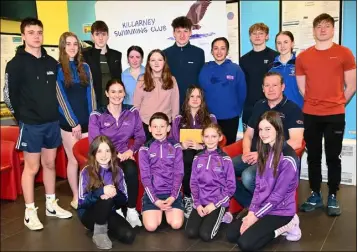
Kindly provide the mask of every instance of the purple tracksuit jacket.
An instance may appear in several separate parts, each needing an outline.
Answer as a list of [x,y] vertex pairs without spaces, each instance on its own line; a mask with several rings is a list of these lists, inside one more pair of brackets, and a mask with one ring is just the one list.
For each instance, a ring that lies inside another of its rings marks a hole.
[[[114,118],[112,114],[108,111],[107,107],[103,107],[97,110],[92,112],[90,115],[88,133],[89,143],[91,143],[96,136],[100,135],[105,135],[111,140],[115,147],[117,152],[122,153],[130,149],[134,152],[138,151],[145,141],[146,138],[145,135],[142,122],[139,116],[139,113],[137,109],[131,105],[122,104],[122,111],[118,120],[118,121]],[[134,145],[128,148],[129,139],[134,137]]]
[[[174,120],[172,124],[171,132],[170,133],[170,137],[174,139],[179,142],[180,140],[180,129],[185,128],[187,128],[186,126],[187,125],[181,125],[182,115],[177,115]],[[190,127],[188,127],[188,128],[193,129],[202,129],[202,124],[201,126],[198,119],[198,115],[196,115],[194,119],[193,117],[190,123]],[[212,122],[213,123],[217,124],[217,120],[215,116],[216,115],[210,114],[210,118]]]
[[180,192],[184,171],[183,157],[181,145],[172,139],[168,138],[161,142],[154,139],[150,140],[143,146],[139,149],[139,164],[142,183],[145,191],[152,203],[155,203],[158,199],[157,195],[162,194],[171,194],[176,200]]
[[284,216],[295,216],[296,210],[295,193],[299,183],[298,174],[299,161],[295,152],[288,144],[285,144],[278,164],[276,178],[273,174],[273,153],[271,152],[267,161],[266,164],[264,173],[260,176],[258,168],[257,170],[255,190],[251,204],[249,208],[250,211],[254,212],[256,217],[261,218],[268,214],[269,215]]
[[[113,184],[112,177],[112,171],[107,168],[99,167],[99,173],[100,178],[103,182],[103,186],[90,191],[87,188],[90,181],[88,170],[86,165],[80,173],[79,182],[79,187],[78,212],[79,216],[81,217],[87,209],[97,202],[100,198],[100,196],[104,194],[103,190],[105,185]],[[118,183],[117,194],[114,198],[114,200],[120,202],[118,203],[124,205],[127,201],[128,196],[127,195],[127,188],[125,183],[122,169],[119,170],[116,180]]]
[[234,169],[231,158],[219,148],[213,151],[209,151],[206,149],[196,155],[193,162],[190,183],[191,192],[193,200],[193,206],[195,209],[200,205],[205,206],[213,202],[217,208],[221,206],[228,207],[230,198],[234,193],[236,189],[236,181]]

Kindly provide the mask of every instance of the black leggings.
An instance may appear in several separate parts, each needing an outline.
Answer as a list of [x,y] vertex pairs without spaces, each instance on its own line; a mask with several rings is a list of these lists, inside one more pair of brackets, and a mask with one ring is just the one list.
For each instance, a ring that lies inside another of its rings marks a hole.
[[183,188],[184,196],[189,197],[191,196],[190,181],[191,173],[192,169],[192,165],[194,157],[198,152],[197,150],[189,149],[185,149],[187,150],[183,150],[183,154],[184,170],[184,175],[182,185],[183,183]]
[[134,160],[129,159],[119,163],[122,168],[124,173],[124,177],[127,187],[128,197],[128,201],[127,206],[130,208],[135,208],[137,200],[139,183],[138,176],[138,168]]
[[82,224],[89,230],[93,231],[95,223],[99,225],[103,225],[108,223],[108,227],[109,233],[115,237],[120,241],[124,243],[131,244],[134,240],[136,235],[133,228],[131,226],[124,218],[112,210],[115,205],[116,205],[114,199],[109,199],[105,200],[99,199],[95,204],[85,211],[81,219]]
[[208,215],[201,217],[198,213],[196,209],[193,209],[187,222],[185,228],[186,235],[190,238],[196,238],[200,237],[204,241],[209,241],[213,239],[217,233],[220,227],[222,220],[222,218],[225,213],[225,207],[219,207],[213,211]]
[[275,238],[275,230],[276,230],[287,224],[291,221],[293,217],[286,216],[282,216],[266,215],[255,223],[244,232],[242,236],[240,233],[240,229],[242,224],[242,220],[238,219],[230,224],[227,231],[227,237],[229,241],[233,243],[237,243],[241,251],[256,251],[260,249],[271,241]]

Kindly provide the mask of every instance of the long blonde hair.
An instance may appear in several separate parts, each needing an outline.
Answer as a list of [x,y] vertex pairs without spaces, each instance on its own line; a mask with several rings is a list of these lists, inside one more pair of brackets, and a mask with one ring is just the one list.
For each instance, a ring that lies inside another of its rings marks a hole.
[[78,38],[74,33],[70,32],[65,32],[60,36],[59,43],[59,62],[62,68],[64,74],[65,86],[67,88],[71,86],[73,82],[73,80],[71,70],[69,64],[70,61],[65,49],[66,47],[66,39],[69,37],[73,37],[77,40],[78,44],[78,52],[75,57],[74,60],[77,67],[77,70],[79,75],[80,81],[83,86],[87,86],[89,81],[84,66],[84,62],[81,51],[81,44]]

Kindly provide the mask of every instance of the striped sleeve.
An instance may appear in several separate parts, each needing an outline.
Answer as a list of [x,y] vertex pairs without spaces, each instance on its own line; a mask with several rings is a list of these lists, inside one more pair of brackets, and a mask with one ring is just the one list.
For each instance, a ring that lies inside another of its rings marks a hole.
[[181,188],[182,183],[184,174],[183,151],[182,153],[181,143],[177,143],[174,145],[175,151],[174,170],[174,178],[173,187],[171,192],[171,196],[172,196],[176,199],[179,195]]
[[149,148],[145,146],[142,146],[139,150],[139,163],[141,180],[145,191],[148,197],[151,201],[154,204],[158,199],[156,195],[155,196],[154,188],[152,182],[152,176],[149,158]]
[[87,93],[88,109],[90,115],[91,113],[91,112],[97,109],[97,105],[95,93],[93,84],[93,80],[91,71],[87,63],[84,63],[85,68],[88,75],[89,80],[89,84],[87,87]]
[[63,76],[63,72],[61,68],[59,68],[58,71],[56,85],[56,93],[59,104],[59,111],[61,114],[66,120],[71,127],[76,127],[78,124],[78,120],[72,109],[67,97],[65,90],[64,80]]
[[223,205],[224,206],[228,205],[228,203],[231,197],[235,192],[236,188],[236,181],[234,169],[232,161],[230,157],[229,156],[225,156],[222,158],[224,171],[226,175],[225,182],[224,181],[225,187],[223,187],[223,188],[221,196],[217,198],[216,202],[214,202],[215,207],[217,208]]
[[263,206],[254,213],[257,218],[261,218],[269,214],[271,210],[276,208],[276,206],[282,203],[286,196],[288,192],[290,185],[295,183],[297,188],[298,183],[297,170],[297,165],[293,157],[289,156],[285,156],[281,162],[278,167],[278,176],[274,187],[271,193],[267,199],[263,202]]

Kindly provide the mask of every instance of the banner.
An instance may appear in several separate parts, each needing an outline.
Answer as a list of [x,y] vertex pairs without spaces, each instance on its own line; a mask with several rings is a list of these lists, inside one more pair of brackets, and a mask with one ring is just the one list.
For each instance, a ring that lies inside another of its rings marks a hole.
[[142,47],[145,54],[144,63],[149,52],[154,49],[164,49],[174,44],[173,30],[171,26],[173,19],[180,16],[186,16],[193,20],[194,26],[191,38],[190,43],[203,49],[205,53],[205,61],[209,61],[213,60],[211,53],[211,42],[218,37],[227,37],[227,28],[226,5],[226,1],[117,1],[97,1],[95,6],[96,20],[103,20],[108,26],[110,31],[108,45],[112,48],[117,50],[123,53],[122,62],[123,70],[128,66],[126,54],[127,50],[130,46],[135,45]]

